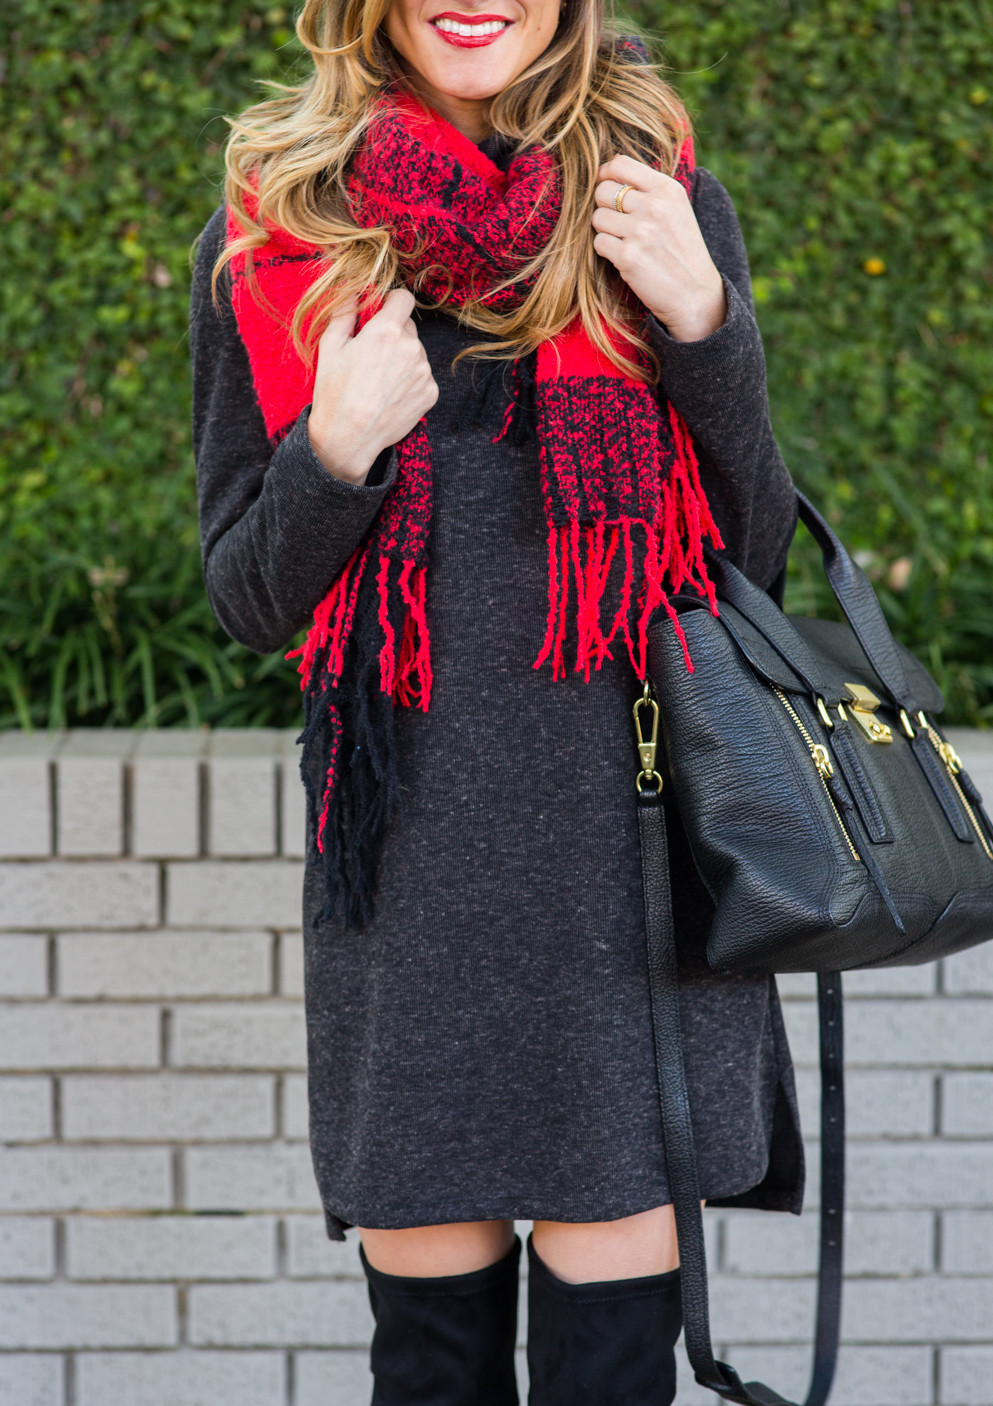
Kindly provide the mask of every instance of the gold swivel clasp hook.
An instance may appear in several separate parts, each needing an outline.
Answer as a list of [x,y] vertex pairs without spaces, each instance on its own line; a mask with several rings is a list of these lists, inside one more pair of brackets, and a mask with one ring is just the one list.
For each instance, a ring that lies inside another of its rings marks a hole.
[[[647,788],[653,780],[657,785],[657,792],[662,792],[663,778],[656,769],[656,757],[658,741],[659,709],[657,701],[652,697],[650,685],[646,679],[642,695],[634,702],[633,709],[639,765],[636,786],[639,792]],[[650,723],[641,710],[651,709]]]

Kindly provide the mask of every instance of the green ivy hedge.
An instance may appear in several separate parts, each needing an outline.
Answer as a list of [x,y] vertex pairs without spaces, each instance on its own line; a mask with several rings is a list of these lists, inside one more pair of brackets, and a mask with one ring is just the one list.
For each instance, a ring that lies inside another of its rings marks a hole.
[[[0,17],[0,53],[8,55],[0,93],[0,234],[5,292],[0,315],[0,726],[166,724],[294,725],[300,714],[295,672],[277,655],[263,660],[231,642],[214,623],[201,588],[190,442],[187,313],[190,245],[218,202],[224,115],[251,101],[259,78],[285,75],[299,59],[290,10],[250,0],[8,0]],[[698,155],[732,191],[749,244],[777,433],[796,479],[827,508],[874,577],[899,635],[933,667],[948,695],[952,720],[993,720],[993,472],[988,459],[993,402],[990,190],[993,186],[988,50],[993,13],[989,0],[913,6],[906,0],[686,0],[678,5],[632,0],[632,17],[656,33],[699,125]],[[796,554],[790,594],[800,609],[824,605],[808,546]]]
[[[701,159],[724,181],[736,202],[750,251],[758,314],[766,346],[774,426],[792,475],[829,513],[876,584],[898,636],[930,666],[947,694],[947,720],[982,724],[993,720],[993,224],[993,86],[989,59],[993,9],[989,0],[948,0],[940,5],[911,4],[909,0],[714,0],[668,6],[645,4],[638,18],[664,27],[668,59],[699,123]],[[823,600],[807,541],[793,573],[793,600],[801,610]]]

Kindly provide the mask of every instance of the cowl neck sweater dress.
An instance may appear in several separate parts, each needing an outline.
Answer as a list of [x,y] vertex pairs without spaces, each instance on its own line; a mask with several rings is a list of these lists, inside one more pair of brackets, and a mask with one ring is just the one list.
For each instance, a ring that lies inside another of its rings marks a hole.
[[[505,366],[467,359],[450,369],[456,351],[480,339],[445,312],[414,313],[441,395],[428,414],[435,492],[428,581],[434,684],[429,712],[398,707],[396,717],[402,802],[385,835],[374,918],[358,933],[312,919],[321,907],[321,873],[314,857],[306,864],[303,899],[310,1142],[328,1234],[339,1241],[351,1225],[392,1228],[498,1218],[592,1222],[623,1217],[669,1202],[653,1057],[635,803],[632,703],[641,689],[622,648],[586,681],[532,668],[547,613],[546,527],[540,495],[537,441],[492,443],[506,408]],[[338,481],[314,456],[307,434],[308,407],[274,452],[267,436],[224,277],[220,314],[210,302],[210,274],[226,228],[221,207],[199,240],[191,303],[195,447],[205,585],[215,614],[229,635],[260,654],[288,647],[374,519],[396,471],[395,450],[381,453],[363,486]],[[774,978],[715,975],[703,959],[710,906],[671,810],[673,896],[681,953],[685,1054],[701,1189],[709,1202],[800,1212],[805,1171],[793,1072]],[[753,315],[747,258],[732,203],[715,176],[698,167],[691,202],[728,294],[725,325],[700,342],[678,343],[652,320],[665,393],[690,425],[708,498],[732,559],[762,587],[777,589],[795,525],[793,489],[770,427],[762,343]],[[502,166],[510,154],[499,137],[479,145]]]

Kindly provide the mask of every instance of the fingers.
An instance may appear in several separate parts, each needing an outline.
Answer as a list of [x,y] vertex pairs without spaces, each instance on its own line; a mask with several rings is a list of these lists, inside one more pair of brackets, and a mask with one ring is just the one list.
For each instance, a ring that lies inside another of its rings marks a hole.
[[[630,215],[637,207],[639,199],[644,200],[644,194],[630,182],[621,182],[615,179],[602,180],[595,188],[594,194],[596,207]],[[622,209],[618,212],[615,203],[617,193],[625,188],[622,201]]]
[[595,234],[592,242],[594,251],[611,262],[618,270],[625,261],[626,245],[623,239],[614,235],[600,231]]
[[[390,290],[386,295],[380,308],[364,325],[359,337],[371,326],[374,330],[417,336],[416,329],[410,316],[416,301],[408,290],[401,288]],[[353,297],[345,302],[330,320],[320,340],[319,349],[328,354],[342,349],[354,334],[359,306],[359,298]]]
[[609,180],[619,184],[629,183],[639,189],[649,189],[662,174],[653,167],[630,156],[619,154],[612,157],[600,167],[598,174],[600,181]]
[[326,328],[320,339],[319,351],[327,347],[330,352],[344,346],[353,333],[358,311],[358,302],[356,297],[348,300],[330,319]]
[[399,388],[405,386],[408,393],[423,402],[420,414],[436,402],[439,392],[431,372],[430,362],[411,315],[415,306],[415,298],[407,288],[395,288],[386,293],[380,308],[363,327],[356,340],[376,347],[371,356],[377,359],[386,357],[394,383]]
[[598,172],[599,182],[595,190],[595,199],[598,206],[612,206],[618,190],[625,185],[633,187],[623,197],[623,211],[628,212],[638,208],[639,198],[653,198],[658,196],[678,198],[686,194],[681,182],[649,165],[624,155],[616,155],[600,167]]
[[374,316],[388,323],[394,323],[398,325],[409,319],[415,305],[414,295],[407,288],[397,288],[389,291],[384,298],[382,306]]
[[595,209],[591,217],[591,221],[595,229],[621,238],[632,233],[631,216],[633,212],[627,208],[625,196],[625,213],[619,213],[615,211],[612,205],[600,206]]

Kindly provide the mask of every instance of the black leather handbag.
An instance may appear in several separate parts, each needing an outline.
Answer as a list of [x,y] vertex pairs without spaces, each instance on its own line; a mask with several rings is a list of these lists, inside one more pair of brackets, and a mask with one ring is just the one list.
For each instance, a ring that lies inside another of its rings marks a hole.
[[828,1399],[835,1368],[840,1322],[844,1196],[844,1092],[841,972],[855,968],[915,964],[939,958],[993,937],[993,827],[976,789],[934,719],[944,702],[936,683],[912,654],[893,639],[869,581],[811,502],[798,493],[800,516],[822,548],[826,575],[848,623],[787,615],[723,556],[709,561],[721,611],[716,618],[696,595],[673,598],[694,667],[688,672],[673,627],[663,615],[651,626],[645,690],[634,705],[639,767],[637,790],[652,1012],[665,1149],[680,1251],[686,1349],[698,1382],[727,1400],[750,1406],[792,1406],[761,1382],[742,1383],[732,1366],[715,1360],[711,1343],[702,1221],[680,1035],[678,978],[662,788],[670,785],[697,869],[715,907],[705,955],[712,970],[727,973],[817,972],[821,1066],[821,1241],[813,1373],[804,1406],[821,1406]]

